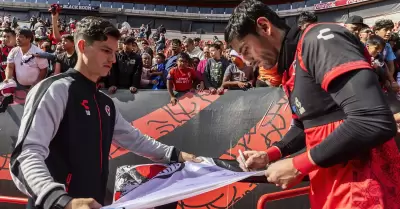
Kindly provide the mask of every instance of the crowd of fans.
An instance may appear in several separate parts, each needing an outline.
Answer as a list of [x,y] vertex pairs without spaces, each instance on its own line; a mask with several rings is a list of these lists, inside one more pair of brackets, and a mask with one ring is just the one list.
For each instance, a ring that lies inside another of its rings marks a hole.
[[[108,76],[103,78],[98,84],[103,88],[107,88],[111,94],[121,89],[128,89],[133,93],[137,93],[139,89],[167,89],[170,94],[172,104],[176,104],[179,93],[197,90],[201,91],[206,90],[213,94],[223,94],[225,89],[241,89],[245,90],[255,87],[281,86],[281,77],[277,71],[277,67],[266,69],[256,63],[248,63],[237,53],[216,37],[211,41],[205,41],[198,38],[193,39],[184,37],[177,39],[167,40],[165,36],[167,32],[162,24],[154,33],[150,26],[144,24],[138,29],[133,29],[126,23],[122,23],[120,31],[122,35],[119,47],[119,51],[116,55],[116,61],[113,65]],[[16,19],[8,16],[1,18],[2,27],[0,52],[2,80],[14,79],[21,86],[29,88],[48,76],[55,75],[74,67],[77,61],[73,34],[76,20],[70,19],[68,25],[65,20],[59,20],[59,13],[53,13],[50,20],[32,16],[29,28],[19,28]],[[400,70],[400,50],[398,25],[387,19],[379,20],[372,27],[365,24],[360,16],[353,16],[348,18],[344,26],[357,36],[365,46],[371,57],[371,64],[376,68],[387,74],[388,84],[394,91],[399,92],[400,76],[396,76]],[[298,19],[298,27],[305,30],[308,25],[318,21],[316,16],[309,12],[303,12]]]

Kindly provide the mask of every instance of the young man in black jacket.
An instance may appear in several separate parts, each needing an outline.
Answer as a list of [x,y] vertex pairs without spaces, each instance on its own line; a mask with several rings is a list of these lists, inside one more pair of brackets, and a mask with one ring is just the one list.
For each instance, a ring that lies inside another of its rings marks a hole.
[[200,161],[193,155],[180,151],[174,147],[165,145],[143,134],[124,119],[115,106],[111,98],[98,90],[96,84],[100,77],[107,75],[112,65],[115,61],[115,56],[118,46],[119,31],[108,21],[95,17],[86,17],[77,24],[75,38],[78,60],[75,68],[61,74],[49,78],[36,85],[28,94],[19,132],[17,144],[12,154],[10,166],[12,177],[18,189],[31,197],[28,207],[32,208],[49,209],[58,208],[75,209],[100,208],[104,201],[108,176],[109,153],[112,142],[137,154],[159,162],[169,162]]
[[133,51],[133,45],[137,45],[133,37],[128,37],[124,40],[123,47],[123,51],[116,53],[116,62],[112,65],[112,69],[110,73],[109,82],[110,87],[109,88],[109,93],[114,93],[118,89],[129,89],[133,93],[137,92],[137,90],[140,86],[140,83],[143,65],[141,56]]

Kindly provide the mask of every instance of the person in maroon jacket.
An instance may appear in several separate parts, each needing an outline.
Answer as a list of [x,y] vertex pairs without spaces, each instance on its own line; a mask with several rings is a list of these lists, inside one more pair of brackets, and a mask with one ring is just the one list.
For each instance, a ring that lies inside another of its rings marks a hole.
[[[255,0],[244,0],[234,11],[225,30],[225,40],[248,61],[256,65],[262,64],[267,70],[278,63],[279,70],[283,75],[283,87],[288,97],[289,104],[293,114],[293,124],[282,140],[274,144],[266,151],[249,151],[244,153],[246,162],[240,166],[252,169],[264,169],[270,163],[265,172],[268,181],[286,189],[301,181],[306,174],[310,177],[310,201],[312,209],[347,209],[398,208],[400,204],[400,156],[398,146],[393,138],[397,131],[396,123],[384,95],[376,75],[366,57],[365,48],[358,39],[345,28],[336,24],[315,24],[307,26],[297,40],[291,40],[287,34],[288,28],[278,15],[262,2]],[[294,157],[284,158],[299,151],[305,147],[307,151]]]

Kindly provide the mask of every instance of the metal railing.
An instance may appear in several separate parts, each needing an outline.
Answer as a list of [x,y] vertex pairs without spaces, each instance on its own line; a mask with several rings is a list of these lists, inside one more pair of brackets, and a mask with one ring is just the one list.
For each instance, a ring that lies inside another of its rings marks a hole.
[[257,209],[264,209],[267,202],[272,201],[280,200],[283,199],[290,198],[302,195],[305,195],[309,193],[310,187],[308,186],[306,187],[298,188],[284,191],[266,194],[260,197],[257,204]]
[[28,203],[28,199],[26,198],[13,197],[7,196],[0,196],[0,203],[6,203],[13,204],[26,205]]

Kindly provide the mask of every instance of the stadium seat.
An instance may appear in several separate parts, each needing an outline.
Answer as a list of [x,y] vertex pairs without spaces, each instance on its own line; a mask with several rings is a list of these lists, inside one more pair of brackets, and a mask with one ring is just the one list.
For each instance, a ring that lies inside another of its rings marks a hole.
[[134,4],[134,9],[137,10],[144,10],[145,5],[143,4]]
[[305,2],[304,1],[302,2],[296,2],[292,3],[292,9],[304,8],[305,6]]
[[132,9],[134,5],[132,4],[134,3],[124,3],[123,6],[124,9]]
[[4,1],[14,2],[12,1],[19,2],[25,2],[25,0],[6,0]]
[[149,4],[145,4],[144,7],[145,5],[145,10],[148,11],[154,11],[155,9],[155,5]]
[[91,1],[90,4],[92,6],[100,6],[100,3],[102,2],[98,1]]
[[226,8],[225,11],[226,14],[232,14],[233,12],[233,8]]
[[281,10],[290,10],[291,8],[291,4],[279,4],[278,7],[278,11]]
[[45,0],[37,0],[37,3],[47,3],[47,1]]
[[111,8],[111,6],[112,2],[110,2],[102,1],[101,3],[101,7],[107,8]]
[[310,1],[306,1],[306,5],[307,7],[311,7],[315,5],[316,4],[320,3],[320,0],[308,0]]
[[270,8],[274,11],[276,11],[278,8],[278,6],[276,5],[269,5]]
[[166,11],[171,12],[175,12],[177,10],[176,6],[166,6]]
[[122,3],[120,2],[113,2],[111,6],[113,7],[111,8],[122,8]]
[[224,14],[225,10],[224,8],[213,8],[213,14]]
[[79,0],[69,0],[69,4],[74,5],[78,5],[79,4]]
[[188,13],[199,13],[199,7],[188,7]]
[[187,7],[181,6],[177,6],[177,12],[181,12],[186,13],[186,11]]
[[88,0],[80,0],[80,5],[89,5],[90,3],[90,1]]
[[155,7],[155,11],[163,11],[161,12],[165,11],[166,7],[165,9],[165,5],[156,5]]
[[205,14],[211,14],[211,8],[207,8],[201,7],[200,9],[200,13]]
[[[56,0],[47,0],[48,4],[54,4],[59,2]],[[63,1],[59,0],[61,1],[58,3],[62,4],[66,4],[69,2],[66,0],[65,1],[64,3],[62,3]]]

